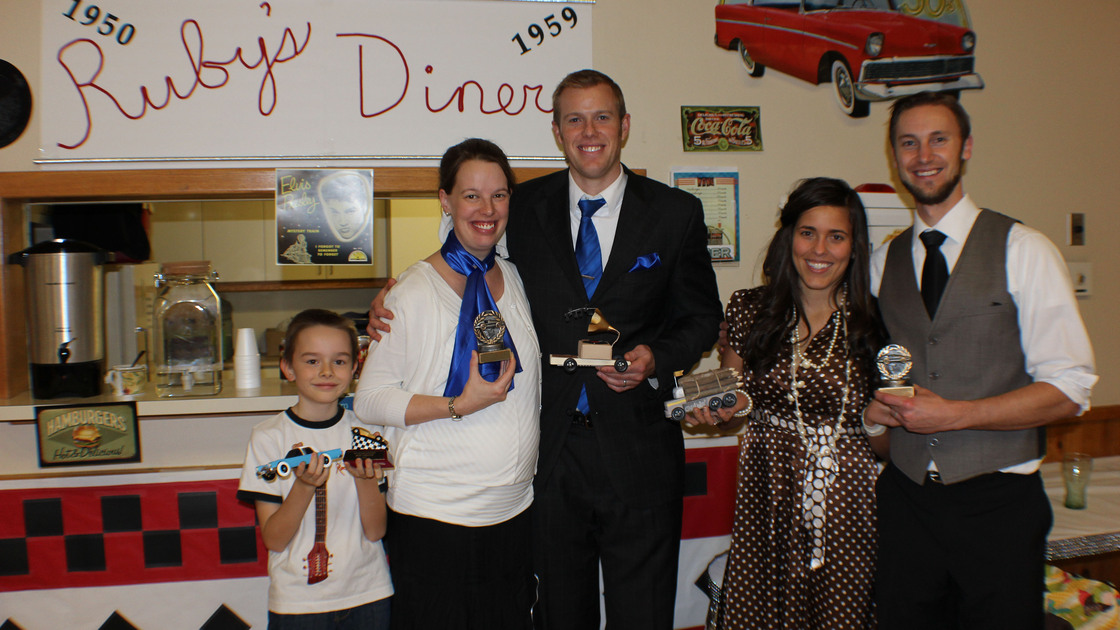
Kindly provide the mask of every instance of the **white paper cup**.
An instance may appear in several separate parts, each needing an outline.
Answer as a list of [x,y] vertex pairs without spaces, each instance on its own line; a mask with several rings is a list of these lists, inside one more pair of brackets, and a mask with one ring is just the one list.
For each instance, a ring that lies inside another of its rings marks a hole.
[[254,328],[240,328],[237,332],[234,356],[250,355],[259,356],[259,351]]
[[257,354],[249,355],[238,354],[234,356],[235,382],[236,389],[258,389],[261,384],[260,357]]

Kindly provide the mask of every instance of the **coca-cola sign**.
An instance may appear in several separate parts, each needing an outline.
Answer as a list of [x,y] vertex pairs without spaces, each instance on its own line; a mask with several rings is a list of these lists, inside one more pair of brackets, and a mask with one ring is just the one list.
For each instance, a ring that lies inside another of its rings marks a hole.
[[681,106],[682,126],[682,138],[685,151],[762,151],[760,127],[759,107],[715,107]]

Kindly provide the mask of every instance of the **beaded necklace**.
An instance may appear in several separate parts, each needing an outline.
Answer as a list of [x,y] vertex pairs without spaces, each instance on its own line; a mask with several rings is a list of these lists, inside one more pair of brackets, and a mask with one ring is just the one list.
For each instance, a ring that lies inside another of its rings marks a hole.
[[791,391],[789,398],[793,404],[799,438],[806,452],[806,465],[802,488],[803,525],[812,533],[810,569],[815,570],[825,566],[825,530],[827,492],[839,473],[839,463],[835,446],[843,431],[842,427],[849,392],[851,361],[849,353],[845,351],[843,387],[841,391],[840,408],[834,424],[812,429],[813,436],[809,435],[810,429],[806,427],[800,406],[799,389],[806,387],[805,381],[798,380],[798,367],[821,371],[831,360],[842,327],[844,335],[844,343],[848,344],[846,286],[841,288],[837,309],[829,318],[829,322],[838,317],[840,321],[833,323],[833,333],[825,356],[820,364],[812,362],[802,353],[797,308],[793,308],[793,329],[790,337],[791,347],[790,375]]
[[[798,318],[796,306],[793,306],[793,325],[792,339],[793,347],[792,351],[795,361],[800,367],[811,368],[819,370],[829,363],[833,353],[837,339],[839,335],[840,327],[835,325],[826,354],[820,365],[813,362],[801,352],[801,340],[799,331]],[[846,332],[846,312],[843,317],[843,324]],[[840,308],[830,316],[830,320],[840,312]],[[842,300],[847,296],[841,295]],[[797,367],[791,365],[791,369]],[[843,301],[841,306],[843,309]]]

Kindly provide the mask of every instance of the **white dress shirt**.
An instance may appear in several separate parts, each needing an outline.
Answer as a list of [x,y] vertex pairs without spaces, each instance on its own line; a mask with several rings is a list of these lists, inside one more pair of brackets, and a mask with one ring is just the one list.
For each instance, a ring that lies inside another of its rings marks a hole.
[[[1088,409],[1091,390],[1097,379],[1093,351],[1076,302],[1065,262],[1054,244],[1043,233],[1017,222],[1010,230],[1007,243],[1007,288],[1017,307],[1022,347],[1026,358],[1025,369],[1034,382],[1046,382],[1057,388],[1084,411]],[[947,237],[941,247],[951,275],[970,231],[980,211],[967,195],[934,226]],[[920,288],[925,249],[919,235],[930,228],[916,213],[911,247],[916,282]],[[875,250],[871,263],[871,292],[878,297],[889,241]]]
[[[1025,369],[1033,381],[1051,384],[1080,407],[1081,413],[1089,408],[1091,389],[1098,379],[1091,345],[1079,310],[1065,263],[1060,253],[1050,240],[1041,232],[1016,222],[1008,234],[1006,258],[1007,289],[1017,307],[1021,346],[1026,360]],[[940,248],[951,274],[980,210],[967,195],[933,226],[926,225],[915,211],[911,247],[915,278],[920,289],[926,251],[919,234],[933,228],[947,235]],[[871,260],[871,293],[878,296],[890,241],[876,248]],[[1032,460],[1008,469],[1003,472],[1034,472],[1040,460]]]
[[620,166],[620,176],[598,195],[593,196],[585,194],[576,183],[569,172],[569,207],[573,248],[578,238],[578,233],[582,215],[578,202],[584,198],[602,198],[606,203],[591,217],[598,237],[601,253],[601,268],[605,269],[611,253],[619,219],[627,178]]

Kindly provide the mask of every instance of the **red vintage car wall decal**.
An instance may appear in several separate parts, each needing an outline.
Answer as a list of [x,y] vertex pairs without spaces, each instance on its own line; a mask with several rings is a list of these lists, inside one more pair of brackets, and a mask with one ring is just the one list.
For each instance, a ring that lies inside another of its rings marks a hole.
[[983,88],[983,80],[974,71],[976,39],[962,0],[721,0],[715,9],[716,25],[715,43],[722,48],[737,51],[749,76],[762,77],[766,67],[815,84],[832,83],[840,108],[851,117],[865,117],[869,112],[869,102],[887,100],[925,90],[945,91],[957,94],[962,90]]

